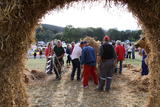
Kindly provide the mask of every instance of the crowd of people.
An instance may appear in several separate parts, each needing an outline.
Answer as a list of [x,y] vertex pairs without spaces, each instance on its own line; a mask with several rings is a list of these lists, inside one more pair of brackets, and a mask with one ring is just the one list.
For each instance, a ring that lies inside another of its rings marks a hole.
[[[72,81],[76,78],[77,81],[82,81],[82,84],[83,88],[87,88],[89,86],[88,82],[89,80],[93,80],[95,85],[97,86],[96,91],[104,91],[102,90],[108,91],[110,90],[112,79],[113,73],[117,73],[122,74],[122,65],[125,58],[130,58],[135,59],[135,48],[133,44],[130,44],[126,46],[123,45],[121,41],[117,40],[117,41],[111,44],[109,36],[105,36],[97,54],[95,53],[95,49],[91,46],[89,42],[85,41],[80,41],[80,42],[76,44],[73,41],[72,43],[67,45],[66,49],[62,48],[62,44],[60,40],[58,40],[53,47],[53,43],[48,43],[48,45],[46,49],[45,50],[45,54],[47,61],[51,65],[46,66],[48,67],[49,66],[49,70],[47,70],[47,74],[52,74],[54,70],[56,76],[55,80],[61,80],[62,76],[62,68],[64,65],[64,59],[65,53],[67,54],[67,58],[66,63],[67,66],[72,65],[72,69],[70,77],[71,82]],[[147,65],[144,66],[144,60],[142,63],[142,75],[147,75],[148,71],[146,72],[148,69]],[[146,56],[143,49],[143,60]],[[97,74],[96,69],[99,69],[99,76],[97,76]],[[98,64],[98,68],[95,67],[97,67]]]

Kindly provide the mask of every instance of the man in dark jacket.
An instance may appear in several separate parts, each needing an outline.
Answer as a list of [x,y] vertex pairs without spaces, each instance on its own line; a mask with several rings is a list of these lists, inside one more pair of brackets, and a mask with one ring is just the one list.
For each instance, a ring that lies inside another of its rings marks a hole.
[[107,91],[111,90],[110,89],[112,78],[112,74],[114,70],[115,62],[115,61],[117,57],[115,51],[112,45],[110,44],[109,43],[110,38],[107,36],[104,37],[104,42],[101,46],[100,48],[100,52],[98,58],[98,60],[100,64],[100,76],[99,80],[98,89],[96,90],[101,91],[103,91],[104,90],[105,82],[106,84],[105,90]]
[[64,58],[65,51],[63,47],[62,48],[62,44],[60,40],[58,40],[57,43],[58,44],[54,47],[53,52],[54,52],[56,57],[55,58],[54,62],[55,66],[54,64],[54,70],[56,75],[56,79],[59,80],[61,79],[61,71],[62,73],[61,69],[62,71],[62,67],[64,63],[63,56]]

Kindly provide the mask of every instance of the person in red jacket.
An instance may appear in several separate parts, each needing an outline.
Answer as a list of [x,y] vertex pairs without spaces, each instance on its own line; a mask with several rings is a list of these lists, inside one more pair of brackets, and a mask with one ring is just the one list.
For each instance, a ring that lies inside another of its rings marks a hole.
[[49,42],[45,50],[46,62],[46,70],[45,70],[47,74],[52,74],[53,65],[53,61],[52,57],[49,57],[53,55],[52,48],[51,42],[50,44]]
[[[116,43],[115,52],[116,50],[117,58],[117,65],[119,62],[119,72],[121,75],[122,71],[122,65],[123,61],[125,58],[124,59],[125,55],[125,48],[121,45],[121,41],[117,40]],[[116,73],[118,70],[118,65],[116,68]]]
[[48,43],[47,48],[46,46],[45,53],[46,59],[48,59],[48,57],[52,55],[52,47],[51,43]]

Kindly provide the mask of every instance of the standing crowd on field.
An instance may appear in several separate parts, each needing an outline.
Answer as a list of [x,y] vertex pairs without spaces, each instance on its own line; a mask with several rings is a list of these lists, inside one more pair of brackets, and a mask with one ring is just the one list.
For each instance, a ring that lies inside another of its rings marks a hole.
[[[68,66],[72,65],[72,72],[71,70],[70,80],[72,81],[76,79],[78,81],[82,81],[82,84],[83,88],[88,88],[89,86],[88,82],[89,80],[93,80],[94,84],[97,86],[96,91],[109,91],[111,87],[112,79],[113,74],[122,74],[123,72],[123,61],[127,58],[131,59],[135,59],[135,53],[136,49],[133,43],[128,43],[127,45],[120,41],[121,40],[113,41],[111,43],[109,36],[104,36],[103,40],[99,49],[98,53],[96,53],[94,48],[92,47],[88,41],[81,41],[77,43],[73,42],[70,44],[68,44],[66,48],[62,48],[62,43],[59,39],[56,43],[48,43],[48,45],[46,49],[45,50],[45,54],[47,62],[46,67],[46,73],[51,75],[54,71],[56,75],[55,81],[56,80],[61,80],[63,72],[64,61],[65,53],[67,57],[66,64]],[[145,62],[145,59],[147,56],[144,49],[142,49],[142,75],[147,75],[148,73],[148,67]],[[98,69],[98,71],[99,69],[98,76],[96,70]]]

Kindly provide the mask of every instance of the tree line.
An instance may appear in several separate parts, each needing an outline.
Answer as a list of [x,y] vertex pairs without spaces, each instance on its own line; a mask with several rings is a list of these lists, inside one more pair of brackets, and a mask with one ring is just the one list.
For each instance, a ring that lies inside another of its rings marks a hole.
[[52,28],[52,25],[42,25],[36,29],[36,37],[37,41],[43,41],[47,42],[52,40],[55,39],[59,39],[67,42],[78,41],[83,38],[87,36],[89,36],[101,41],[105,35],[109,35],[112,40],[119,40],[124,41],[126,40],[135,41],[139,39],[142,32],[141,30],[130,30],[120,31],[116,29],[110,29],[106,31],[99,27],[100,28],[87,27],[89,28],[76,28],[71,25],[66,26],[65,28],[53,26]]

